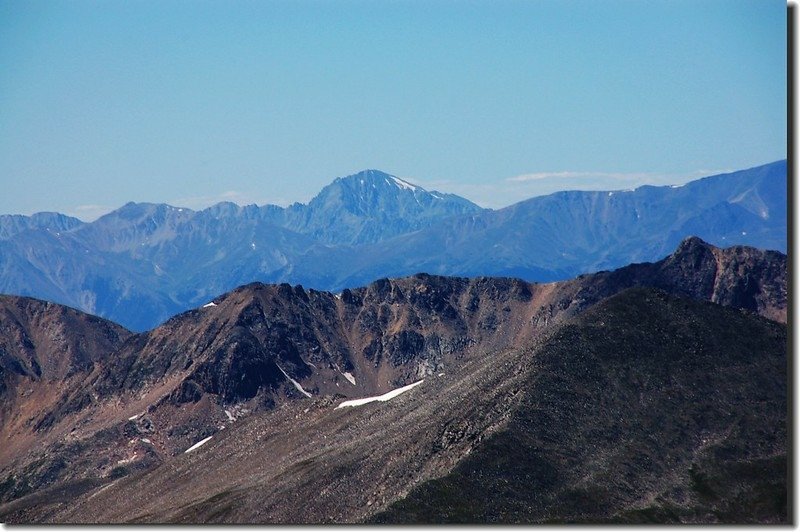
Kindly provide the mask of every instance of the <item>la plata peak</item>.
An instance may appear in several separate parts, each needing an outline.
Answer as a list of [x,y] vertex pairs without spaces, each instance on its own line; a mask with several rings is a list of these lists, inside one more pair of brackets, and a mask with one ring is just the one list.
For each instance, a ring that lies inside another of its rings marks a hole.
[[336,178],[334,182],[338,182],[357,179],[361,185],[370,185],[374,188],[384,184],[393,185],[401,189],[416,191],[418,190],[425,191],[425,189],[400,178],[375,169],[368,169],[349,176]]
[[367,169],[352,175],[336,178],[331,185],[357,186],[363,189],[368,187],[374,190],[386,193],[401,191],[407,191],[414,194],[423,194],[439,200],[445,200],[453,198],[457,198],[462,201],[468,201],[453,194],[438,192],[440,191],[428,191],[423,187],[412,183],[397,176],[374,169]]
[[386,185],[393,186],[401,190],[406,190],[415,193],[422,192],[430,195],[439,200],[444,200],[446,195],[437,191],[429,191],[422,187],[400,178],[396,176],[385,173],[379,170],[369,169],[361,172],[352,176],[338,178],[337,180],[343,180],[357,178],[361,186],[369,186],[376,188]]

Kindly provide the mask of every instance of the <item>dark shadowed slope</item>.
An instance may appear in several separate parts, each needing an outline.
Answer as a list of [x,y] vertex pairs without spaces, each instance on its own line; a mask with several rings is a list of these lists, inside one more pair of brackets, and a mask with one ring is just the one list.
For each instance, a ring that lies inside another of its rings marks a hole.
[[505,426],[477,446],[449,475],[417,485],[410,494],[369,520],[382,523],[681,522],[723,523],[787,522],[787,425],[786,328],[776,323],[712,305],[694,302],[643,289],[632,289],[599,305],[560,329],[531,358],[531,369],[519,400]]

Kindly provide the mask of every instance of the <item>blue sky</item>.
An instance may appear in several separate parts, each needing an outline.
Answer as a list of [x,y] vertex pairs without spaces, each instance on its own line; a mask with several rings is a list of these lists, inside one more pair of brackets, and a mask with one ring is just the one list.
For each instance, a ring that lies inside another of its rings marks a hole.
[[750,167],[786,157],[786,4],[777,0],[431,1],[79,1],[0,2],[0,213],[64,212],[88,219],[130,201],[166,202],[197,209],[223,199],[257,204],[306,201],[332,179],[368,168],[378,168],[430,188],[457,193],[486,206],[500,207],[528,197],[563,189],[620,189],[647,183],[677,183],[713,173]]

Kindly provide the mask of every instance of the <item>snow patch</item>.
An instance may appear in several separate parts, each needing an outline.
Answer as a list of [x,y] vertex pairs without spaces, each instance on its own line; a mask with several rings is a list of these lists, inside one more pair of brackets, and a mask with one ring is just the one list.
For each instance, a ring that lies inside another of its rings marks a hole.
[[137,419],[140,415],[139,413],[128,418],[128,420],[132,421]]
[[356,385],[356,381],[354,377],[351,373],[347,372],[343,372],[342,374],[352,385]]
[[147,438],[143,438],[142,437],[141,442],[148,444],[152,444],[151,440],[150,440]]
[[236,419],[229,410],[224,410],[225,413],[228,419],[232,422],[236,420]]
[[90,496],[89,496],[87,500],[90,500],[97,495],[115,484],[122,479],[118,479],[102,487]]
[[210,302],[202,306],[202,308],[206,308],[218,306],[213,302]]
[[414,191],[416,191],[419,187],[416,186],[401,179],[392,176],[390,178],[399,188]]
[[338,293],[334,294],[334,297],[339,300],[341,300],[342,296],[342,294],[341,293]]
[[297,390],[309,398],[313,395],[303,389],[303,387],[296,381],[289,376],[280,366],[276,364],[278,368],[283,374],[294,386]]
[[117,465],[122,465],[130,463],[136,460],[137,456],[137,452],[134,452],[133,455],[127,458],[121,459],[117,461]]
[[210,436],[196,443],[183,452],[188,453],[198,448],[208,442],[214,436]]
[[335,409],[351,406],[358,406],[377,401],[385,402],[423,383],[424,379],[411,384],[391,391],[379,396],[370,397],[345,401],[338,405]]

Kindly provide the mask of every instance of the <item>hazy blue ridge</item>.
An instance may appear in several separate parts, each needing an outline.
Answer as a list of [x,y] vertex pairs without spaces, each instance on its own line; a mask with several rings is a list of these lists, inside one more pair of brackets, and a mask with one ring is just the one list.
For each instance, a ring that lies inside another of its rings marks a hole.
[[785,160],[754,168],[705,178],[679,186],[643,186],[631,191],[563,192],[532,198],[499,210],[486,210],[456,195],[429,191],[374,169],[334,180],[307,204],[295,204],[288,207],[221,204],[199,211],[162,204],[130,203],[88,224],[57,213],[0,217],[0,292],[43,298],[106,317],[136,331],[149,329],[176,313],[205,303],[215,296],[248,282],[286,282],[330,291],[361,285],[379,278],[424,273],[469,276],[509,276],[545,282],[638,262],[655,261],[667,255],[687,236],[697,236],[716,246],[746,245],[785,252],[787,248],[787,165]]

